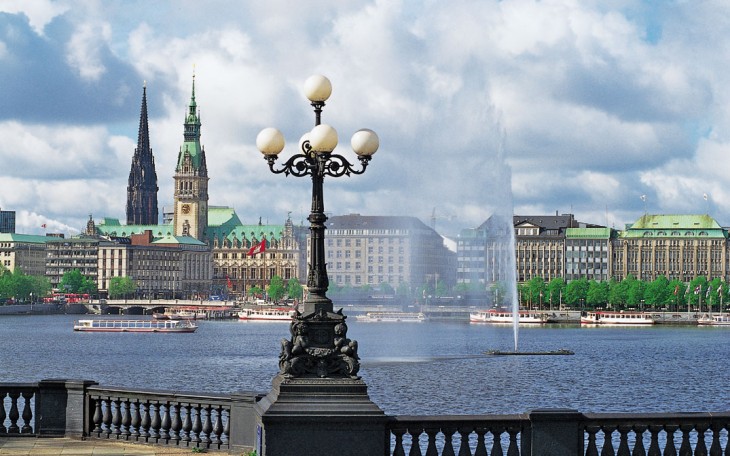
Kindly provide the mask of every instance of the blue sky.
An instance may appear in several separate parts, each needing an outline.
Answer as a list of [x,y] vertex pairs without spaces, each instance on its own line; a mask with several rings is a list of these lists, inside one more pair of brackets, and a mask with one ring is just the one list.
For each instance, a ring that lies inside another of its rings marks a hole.
[[255,145],[256,134],[268,125],[281,129],[287,140],[286,156],[313,124],[313,115],[301,89],[308,75],[319,73],[331,78],[334,90],[322,117],[340,133],[339,153],[353,158],[348,139],[360,127],[378,131],[382,145],[365,175],[325,180],[325,209],[331,214],[414,215],[430,225],[434,212],[437,230],[452,235],[512,206],[517,214],[575,213],[579,220],[619,227],[633,221],[646,211],[669,214],[708,213],[725,226],[730,225],[730,115],[730,78],[725,59],[730,49],[730,7],[722,1],[477,0],[431,1],[309,2],[89,1],[3,0],[0,11],[0,208],[17,211],[17,232],[39,234],[45,231],[75,233],[84,227],[88,216],[125,218],[126,185],[136,140],[143,83],[147,84],[151,142],[158,176],[160,206],[171,206],[174,169],[195,67],[196,99],[202,115],[202,140],[208,159],[210,204],[233,206],[244,223],[282,223],[289,211],[297,224],[307,219],[311,181],[271,174]]

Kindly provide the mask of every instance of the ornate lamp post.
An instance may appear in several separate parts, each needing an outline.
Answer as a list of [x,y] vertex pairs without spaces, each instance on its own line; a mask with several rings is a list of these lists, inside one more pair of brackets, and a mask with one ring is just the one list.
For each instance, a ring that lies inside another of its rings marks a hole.
[[379,139],[372,130],[362,129],[353,135],[351,144],[361,164],[361,168],[357,169],[343,156],[332,153],[338,142],[337,134],[334,128],[321,122],[322,110],[333,89],[330,82],[325,76],[314,75],[305,82],[305,93],[315,112],[315,127],[300,140],[301,151],[291,157],[279,168],[275,167],[278,155],[284,148],[284,137],[276,128],[266,128],[259,133],[255,142],[274,173],[299,177],[312,176],[312,207],[308,219],[310,223],[310,244],[311,260],[309,264],[307,281],[308,295],[302,303],[301,310],[291,324],[292,341],[283,341],[280,362],[280,373],[290,378],[303,376],[332,377],[355,377],[359,368],[356,342],[346,339],[345,317],[341,311],[334,312],[332,302],[326,295],[328,281],[325,258],[325,223],[328,217],[324,214],[323,183],[325,176],[338,177],[363,173],[379,145]]
[[[356,341],[347,338],[346,317],[341,310],[334,312],[332,301],[326,296],[328,281],[325,258],[325,224],[327,217],[324,212],[323,183],[325,176],[338,177],[363,173],[379,145],[379,139],[373,131],[364,129],[354,133],[351,143],[361,165],[358,169],[343,156],[333,153],[338,141],[335,129],[321,122],[321,112],[332,91],[330,80],[317,74],[305,82],[305,93],[315,112],[315,127],[300,140],[300,151],[276,168],[277,157],[284,147],[284,136],[274,128],[266,128],[256,137],[256,143],[274,174],[299,177],[312,176],[312,203],[310,216],[310,258],[307,281],[308,293],[290,326],[291,339],[282,339],[278,375],[274,378],[272,391],[254,405],[263,431],[259,443],[259,454],[293,455],[308,454],[335,454],[364,456],[383,454],[386,443],[383,437],[385,415],[368,397],[366,384],[357,375],[360,367]],[[345,422],[355,426],[346,432],[330,432]]]

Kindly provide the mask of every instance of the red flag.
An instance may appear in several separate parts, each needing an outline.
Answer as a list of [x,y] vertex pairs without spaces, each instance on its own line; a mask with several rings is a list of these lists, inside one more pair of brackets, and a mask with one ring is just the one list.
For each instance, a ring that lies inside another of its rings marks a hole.
[[677,285],[676,284],[674,291],[674,293],[672,294],[677,295],[679,290],[679,286]]
[[248,252],[248,256],[252,256],[261,253],[265,252],[266,248],[266,241],[264,238],[260,243],[253,246],[251,248]]
[[232,283],[229,277],[227,275],[226,277],[227,283],[227,287],[230,289],[232,289]]

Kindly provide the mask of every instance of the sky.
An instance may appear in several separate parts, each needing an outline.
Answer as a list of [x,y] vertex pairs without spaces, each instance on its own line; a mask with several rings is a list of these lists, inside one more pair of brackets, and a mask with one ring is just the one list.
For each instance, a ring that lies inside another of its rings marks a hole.
[[290,213],[295,224],[305,224],[311,206],[311,180],[272,174],[255,145],[256,134],[266,126],[280,129],[288,142],[280,161],[297,152],[298,139],[314,126],[314,116],[302,89],[311,74],[325,74],[334,86],[321,120],[338,130],[339,144],[335,152],[358,164],[348,140],[360,127],[377,131],[381,146],[363,175],[325,179],[325,211],[332,215],[413,215],[449,237],[478,226],[494,213],[536,214],[574,213],[579,221],[621,228],[645,214],[709,214],[724,226],[730,226],[730,78],[725,57],[730,55],[730,7],[725,1],[651,0],[460,0],[292,1],[0,0],[0,209],[16,211],[16,233],[81,232],[89,217],[126,219],[126,187],[137,138],[143,86],[147,87],[150,137],[158,178],[158,206],[172,207],[174,167],[183,138],[183,124],[194,78],[208,167],[210,205],[233,207],[245,225],[261,222],[281,225]]

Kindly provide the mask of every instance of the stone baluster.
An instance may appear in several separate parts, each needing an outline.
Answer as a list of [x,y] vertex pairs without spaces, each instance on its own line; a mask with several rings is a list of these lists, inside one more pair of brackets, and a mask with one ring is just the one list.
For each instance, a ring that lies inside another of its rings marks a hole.
[[221,437],[223,432],[223,408],[220,404],[216,410],[216,420],[212,430],[214,437],[212,441],[219,449],[223,442]]
[[677,456],[676,446],[674,441],[675,433],[679,428],[679,426],[672,424],[670,425],[665,425],[664,427],[666,434],[666,445],[664,451],[664,456]]
[[588,442],[586,450],[585,456],[599,456],[596,441],[596,434],[600,431],[601,427],[599,426],[586,426],[585,431],[588,435]]
[[513,426],[506,429],[509,434],[509,445],[507,453],[508,456],[519,455],[520,451],[519,449],[519,445],[517,441],[517,436],[521,429]]
[[406,431],[405,429],[392,429],[391,432],[394,436],[395,440],[395,445],[392,456],[405,456],[404,448],[402,443],[403,437]]
[[[720,432],[724,429],[724,425],[718,423],[714,423],[711,428],[712,430],[712,441],[710,449],[710,455],[714,456],[722,454],[722,450],[720,442]],[[730,451],[730,445],[727,445],[727,450]]]
[[614,455],[615,451],[613,447],[613,432],[617,430],[617,426],[601,426],[603,433],[604,437],[604,441],[602,450],[601,455]]
[[645,455],[646,453],[644,446],[643,439],[643,433],[646,431],[647,427],[646,425],[636,425],[634,427],[635,439],[635,443],[634,447],[633,454]]
[[113,401],[114,406],[112,414],[112,419],[113,433],[118,440],[121,433],[122,414],[121,413],[121,400],[118,398]]
[[111,406],[111,398],[108,397],[104,399],[99,399],[104,401],[103,406],[103,411],[102,420],[105,436],[107,439],[113,430],[111,425],[112,421]]
[[181,439],[180,432],[182,425],[180,405],[176,403],[171,407],[173,407],[173,411],[171,427],[171,433],[170,437],[176,444],[180,442]]
[[490,432],[492,433],[493,437],[493,445],[492,454],[499,454],[499,455],[503,454],[503,450],[501,444],[501,435],[503,431],[503,428],[490,428]]
[[679,455],[681,456],[692,455],[692,450],[690,442],[690,432],[694,429],[694,425],[690,425],[684,424],[686,425],[680,425],[680,429],[682,432],[682,443],[679,450]]
[[94,427],[92,433],[99,437],[101,436],[102,430],[103,417],[102,410],[102,403],[101,398],[93,398],[94,406],[94,413],[92,419]]
[[[649,450],[646,456],[661,456],[661,451],[659,445],[659,436],[660,432],[665,428],[661,425],[649,425],[648,428],[651,435]],[[670,436],[668,434],[667,438],[668,440]]]
[[8,434],[19,434],[19,428],[17,422],[20,416],[18,408],[17,401],[20,395],[20,392],[8,392],[11,399],[11,404],[10,411],[8,417],[10,421],[10,425],[8,428]]
[[409,452],[409,456],[422,456],[420,445],[420,437],[422,432],[420,428],[416,430],[408,428],[408,431],[411,436],[411,447]]
[[439,431],[439,428],[427,428],[423,430],[428,434],[428,444],[426,452],[427,455],[434,455],[438,454],[436,444],[436,437]]
[[191,441],[191,437],[190,432],[192,428],[192,419],[191,415],[192,411],[192,404],[187,405],[182,407],[185,409],[185,416],[183,420],[182,429],[183,434],[181,440],[187,444]]
[[22,417],[24,421],[24,425],[21,429],[21,434],[33,433],[32,425],[30,425],[33,415],[30,402],[34,395],[34,391],[25,391],[21,394],[25,401],[24,404],[24,408],[22,413]]
[[618,451],[618,456],[630,456],[630,451],[628,443],[628,433],[632,430],[630,425],[621,425],[617,427],[620,434],[620,441]]
[[696,426],[697,438],[697,443],[695,449],[694,456],[707,456],[708,452],[705,441],[705,433],[710,427],[709,423],[701,423]]
[[165,443],[169,442],[170,436],[169,432],[171,424],[170,407],[169,401],[164,404],[164,411],[162,415],[162,419],[160,429],[160,439],[164,441]]
[[472,456],[469,445],[469,436],[473,431],[473,427],[459,427],[457,430],[460,436],[460,450],[458,456]]
[[485,435],[488,431],[488,429],[483,427],[477,427],[474,431],[477,435],[477,445],[475,451],[474,456],[487,456],[487,452],[485,440]]
[[193,441],[198,447],[202,441],[201,437],[202,425],[201,417],[202,409],[200,405],[194,406],[195,414],[193,421],[193,425],[192,430],[194,437]]
[[150,412],[150,403],[146,401],[143,405],[143,410],[141,415],[140,432],[140,437],[145,441],[149,440],[150,434],[149,430],[151,421]]
[[134,402],[134,407],[132,410],[131,416],[131,420],[130,424],[132,428],[130,436],[134,438],[134,440],[138,440],[140,436],[140,426],[141,420],[140,409],[141,405],[138,400]]
[[5,397],[8,395],[5,391],[0,394],[0,435],[4,435],[7,434],[7,430],[4,424],[6,417],[7,417],[5,409]]
[[131,425],[131,401],[125,399],[123,403],[122,418],[121,422],[122,428],[122,435],[125,440],[129,440],[131,433],[130,427]]
[[230,408],[227,413],[227,417],[224,423],[223,434],[225,438],[227,443],[229,444],[231,443],[230,436],[230,429],[231,413]]
[[456,432],[456,428],[452,427],[442,427],[441,431],[444,436],[444,447],[442,452],[442,456],[455,456],[452,439],[455,432]]
[[157,442],[160,436],[159,432],[161,424],[160,407],[159,401],[155,403],[149,405],[150,410],[152,411],[151,415],[150,430],[150,438],[154,440],[155,444]]
[[[202,431],[203,435],[202,442],[206,448],[209,448],[212,441],[210,434],[211,434],[213,428],[212,423],[212,409],[210,405],[205,407],[205,418],[203,422]],[[200,409],[201,412],[204,409]]]

